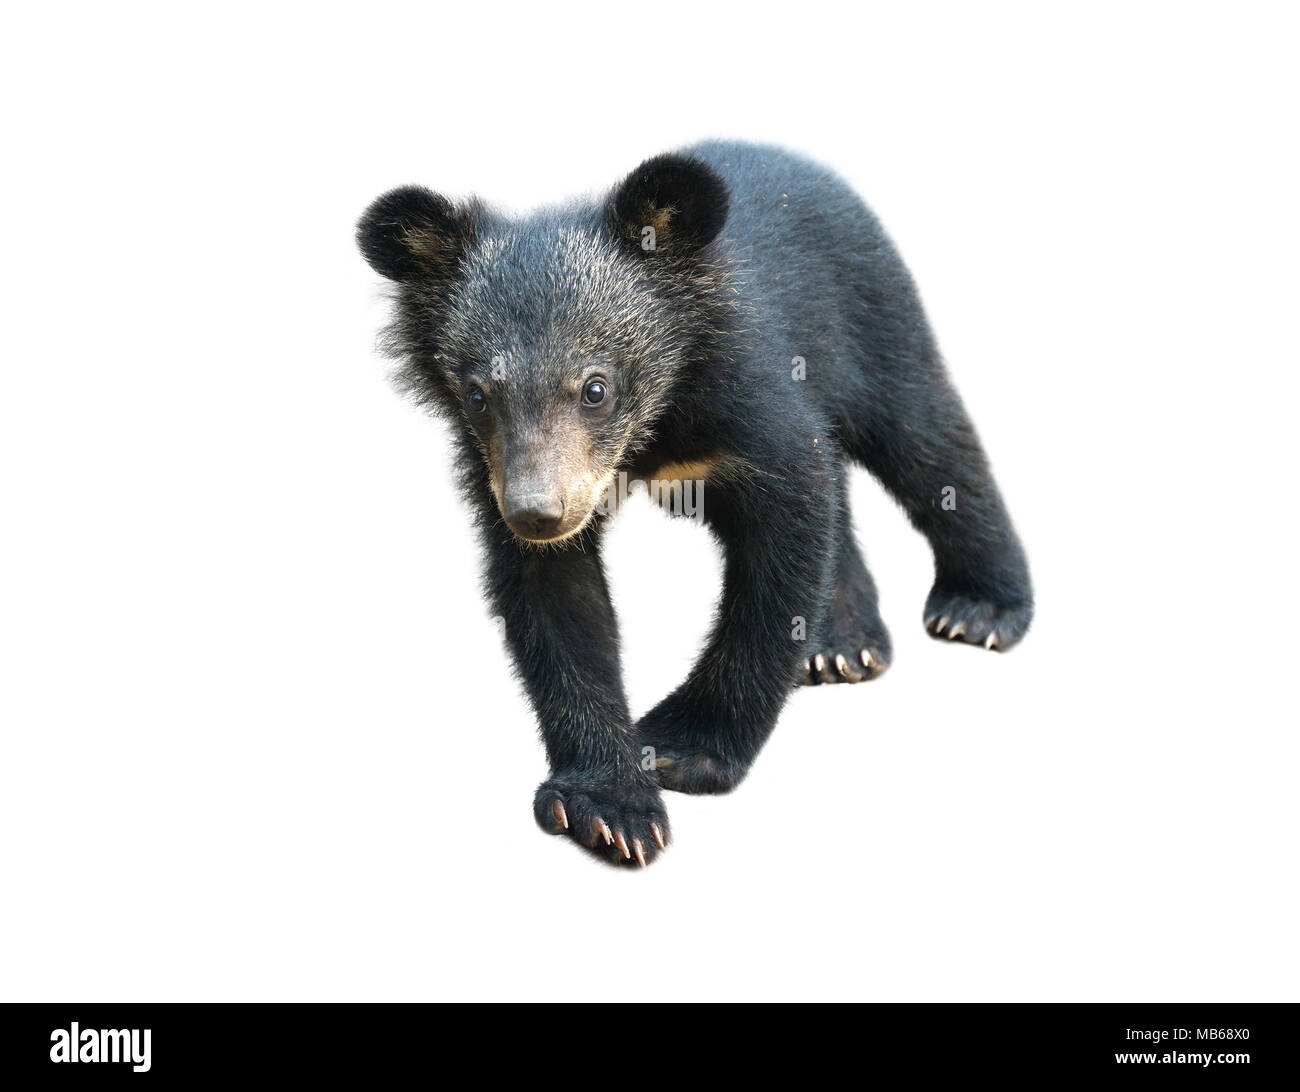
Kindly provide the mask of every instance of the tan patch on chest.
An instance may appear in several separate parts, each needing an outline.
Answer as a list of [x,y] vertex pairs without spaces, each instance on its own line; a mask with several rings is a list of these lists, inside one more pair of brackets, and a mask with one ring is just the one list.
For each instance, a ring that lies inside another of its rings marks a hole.
[[695,460],[663,463],[652,471],[635,475],[629,475],[629,479],[648,483],[653,480],[662,482],[689,481],[721,482],[746,477],[753,473],[753,467],[743,459],[729,455],[715,455]]

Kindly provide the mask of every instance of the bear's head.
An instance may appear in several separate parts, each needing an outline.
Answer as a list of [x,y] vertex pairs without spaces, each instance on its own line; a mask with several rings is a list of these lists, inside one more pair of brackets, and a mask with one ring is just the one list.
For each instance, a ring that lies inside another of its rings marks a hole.
[[720,335],[731,296],[712,245],[728,214],[726,185],[706,164],[683,155],[664,155],[643,163],[602,202],[541,211],[521,220],[506,218],[473,201],[457,205],[423,187],[402,187],[375,200],[360,222],[357,243],[373,269],[397,284],[396,309],[386,348],[404,363],[399,377],[408,389],[455,421],[482,457],[485,474],[472,467],[467,480],[490,489],[513,534],[529,542],[558,542],[580,533],[596,512],[622,464],[648,444],[683,372],[697,365]]

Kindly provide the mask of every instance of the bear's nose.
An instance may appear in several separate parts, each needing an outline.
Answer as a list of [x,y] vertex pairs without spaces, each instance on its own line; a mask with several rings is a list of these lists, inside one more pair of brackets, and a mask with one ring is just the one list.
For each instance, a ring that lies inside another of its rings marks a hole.
[[542,540],[554,537],[558,532],[565,510],[563,498],[558,494],[531,494],[518,497],[507,497],[504,515],[507,523],[514,532],[525,538]]

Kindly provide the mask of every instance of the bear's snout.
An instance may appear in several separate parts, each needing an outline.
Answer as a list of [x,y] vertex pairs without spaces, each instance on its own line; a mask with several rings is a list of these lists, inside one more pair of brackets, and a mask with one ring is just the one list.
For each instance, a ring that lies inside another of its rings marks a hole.
[[555,537],[561,532],[565,511],[565,502],[560,492],[551,490],[514,493],[507,491],[503,501],[503,515],[512,532],[523,538],[536,541],[544,541]]

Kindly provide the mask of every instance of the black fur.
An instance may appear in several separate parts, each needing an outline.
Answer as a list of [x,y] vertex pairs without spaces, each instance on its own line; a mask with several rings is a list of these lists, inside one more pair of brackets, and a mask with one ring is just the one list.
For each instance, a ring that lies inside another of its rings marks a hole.
[[[847,186],[827,170],[778,149],[712,141],[641,165],[602,203],[548,210],[511,222],[475,204],[458,209],[430,192],[409,187],[379,199],[362,220],[358,241],[374,269],[401,284],[387,347],[402,360],[404,385],[450,418],[460,440],[462,485],[478,517],[486,556],[486,593],[498,613],[541,726],[552,772],[535,797],[537,821],[615,862],[654,858],[670,832],[659,789],[725,793],[742,779],[773,728],[794,682],[860,681],[884,670],[892,653],[873,584],[851,532],[844,476],[848,461],[866,466],[899,501],[933,547],[937,576],[925,608],[926,625],[935,635],[1006,650],[1023,636],[1032,616],[1027,563],[976,436],[945,370],[910,276],[874,216]],[[584,515],[592,483],[618,471],[649,478],[665,464],[710,464],[702,515],[725,553],[725,585],[714,628],[690,677],[634,725],[620,679],[618,632],[599,557],[604,515]],[[495,493],[525,478],[552,489],[571,536],[550,546],[526,542],[503,521]],[[597,410],[574,400],[594,368],[611,393]]]

